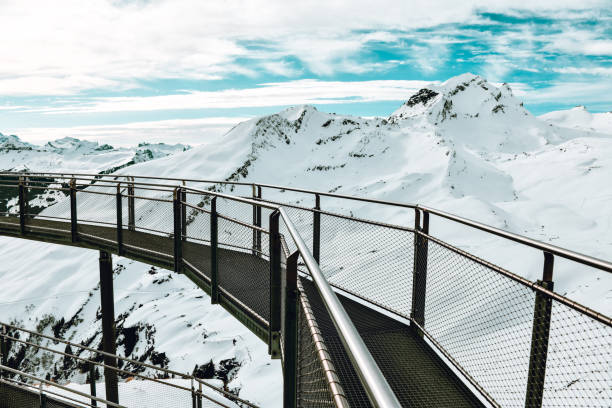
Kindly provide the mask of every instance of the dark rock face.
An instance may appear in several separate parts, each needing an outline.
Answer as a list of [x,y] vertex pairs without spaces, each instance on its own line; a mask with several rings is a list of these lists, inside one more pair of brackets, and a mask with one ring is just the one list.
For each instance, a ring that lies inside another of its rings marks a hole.
[[410,97],[410,99],[406,102],[406,106],[411,107],[418,104],[425,104],[432,99],[438,95],[438,93],[432,90],[424,88],[417,92],[417,93]]

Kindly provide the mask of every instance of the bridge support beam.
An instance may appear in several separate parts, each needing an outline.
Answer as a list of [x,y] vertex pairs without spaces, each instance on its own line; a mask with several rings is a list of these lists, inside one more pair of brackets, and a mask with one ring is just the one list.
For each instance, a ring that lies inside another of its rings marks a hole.
[[211,229],[210,234],[211,238],[211,304],[219,304],[218,275],[218,218],[216,206],[217,197],[215,195],[211,201],[211,216],[210,225]]
[[[100,275],[101,308],[102,316],[103,346],[103,351],[112,354],[116,354],[116,335],[114,313],[113,274],[112,259],[111,254],[105,251],[100,251],[99,263]],[[119,404],[117,371],[108,368],[104,368],[104,372],[106,392],[106,400]],[[113,367],[117,367],[117,358],[104,355],[104,363],[108,366]]]
[[[414,252],[414,263],[411,312],[411,319],[421,327],[425,327],[426,284],[427,272],[428,239],[419,233],[429,234],[429,212],[423,211],[423,221],[422,226],[420,220],[422,211],[417,208],[415,211],[415,229]],[[415,325],[411,325],[419,336],[423,337],[421,330]]]
[[[187,200],[187,192],[184,186],[181,190],[180,198],[181,204],[181,229],[182,241],[185,242],[187,238],[187,204],[186,206]],[[185,185],[185,181],[183,181],[183,185]]]
[[183,269],[182,252],[182,244],[183,242],[182,237],[183,233],[182,220],[182,209],[181,198],[183,195],[182,188],[178,187],[174,192],[173,204],[174,220],[174,272],[181,273]]
[[76,185],[76,180],[71,178],[70,183],[70,200],[71,222],[71,238],[72,242],[78,241],[77,220],[77,205],[76,196],[77,192]]
[[[261,231],[253,228],[253,254],[257,256],[261,256]],[[257,227],[261,227],[262,218],[262,213],[261,206],[253,205],[253,225]],[[260,200],[262,196],[262,191],[260,186],[252,185],[252,195],[254,200]]]
[[315,205],[313,215],[313,256],[318,263],[320,263],[320,231],[321,213],[319,212],[321,208],[320,203],[320,195],[315,193]]
[[25,227],[27,207],[27,197],[26,182],[24,177],[20,177],[18,187],[18,202],[19,208],[20,226],[20,230],[21,234],[25,234]]
[[[530,357],[525,405],[526,408],[540,408],[542,404],[545,380],[545,376],[552,309],[552,299],[548,296],[540,292],[536,292],[533,322]],[[552,291],[554,287],[553,277],[554,258],[553,254],[544,251],[544,267],[542,280],[537,281],[538,285]]]
[[283,408],[293,408],[297,407],[297,385],[298,333],[297,328],[298,292],[297,281],[298,277],[297,270],[299,254],[297,250],[287,258],[287,265],[285,273],[282,280],[282,293],[283,297],[282,302],[284,310],[283,339]]
[[269,353],[272,359],[276,359],[280,358],[280,341],[281,319],[281,283],[282,269],[286,264],[282,248],[279,229],[280,212],[276,209],[270,216],[270,246],[269,250],[270,262],[270,312],[269,335]]
[[131,182],[127,185],[128,205],[128,231],[135,231],[135,189],[133,181],[133,177]]
[[122,201],[121,184],[117,184],[116,201],[116,224],[117,238],[116,236],[117,242],[117,251],[119,256],[124,256],[123,237],[123,210]]

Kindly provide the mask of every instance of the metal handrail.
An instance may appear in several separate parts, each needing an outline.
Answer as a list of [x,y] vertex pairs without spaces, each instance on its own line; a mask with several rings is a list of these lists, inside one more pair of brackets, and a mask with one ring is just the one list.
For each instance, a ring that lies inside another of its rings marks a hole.
[[[612,272],[612,263],[593,257],[510,232],[424,205],[389,201],[304,189],[268,184],[242,182],[177,178],[150,176],[137,176],[118,174],[63,173],[49,172],[28,173],[10,172],[0,172],[0,176],[59,176],[67,178],[79,176],[95,177],[94,181],[104,178],[119,177],[123,178],[179,181],[218,184],[223,184],[269,188],[279,190],[284,190],[348,200],[393,206],[410,209],[419,209],[452,221],[475,228],[488,233],[544,251],[608,272]],[[185,187],[195,192],[233,199],[246,203],[259,205],[265,208],[276,209],[278,206],[265,205],[260,202],[230,195],[191,187]],[[138,184],[154,186],[156,184],[144,183]],[[126,183],[124,181],[114,180],[114,182]]]
[[317,262],[314,258],[292,222],[282,207],[278,209],[293,239],[304,262],[312,277],[313,281],[334,324],[350,359],[353,364],[370,400],[375,407],[400,407],[401,405],[385,378],[334,291],[325,278]]
[[[4,326],[17,331],[25,332],[32,336],[36,336],[71,346],[77,349],[89,351],[91,353],[118,359],[141,367],[144,367],[185,379],[192,379],[211,389],[224,395],[226,397],[238,401],[247,406],[257,408],[252,403],[211,384],[191,375],[168,369],[125,357],[120,356],[100,350],[52,336],[22,328],[11,324],[0,322],[0,327]],[[80,360],[106,368],[127,374],[131,374],[135,376],[181,389],[188,390],[187,388],[148,377],[141,374],[106,365],[106,364],[57,350],[52,349],[17,338],[13,337],[9,335],[0,333],[0,337],[5,338],[57,354]],[[205,397],[210,400],[210,397]],[[220,404],[217,400],[215,402]]]
[[289,217],[281,206],[267,204],[259,201],[216,192],[196,189],[189,187],[181,187],[186,189],[200,193],[228,199],[279,211],[311,275],[324,304],[339,334],[341,340],[371,402],[376,407],[400,407],[401,405],[385,378],[334,291],[325,278],[316,261],[306,245]]
[[101,398],[84,393],[80,391],[69,388],[58,384],[35,376],[9,367],[4,365],[0,364],[0,368],[2,371],[6,371],[26,377],[54,387],[56,387],[65,391],[73,393],[83,397],[103,403],[107,405],[107,407],[124,408],[128,408],[126,407],[106,400]]
[[[354,368],[369,398],[374,406],[399,406],[399,402],[393,392],[331,286],[323,274],[317,262],[284,209],[282,203],[265,200],[254,196],[250,198],[184,186],[177,187],[194,193],[224,198],[250,205],[279,211],[297,247],[336,329]],[[612,272],[612,263],[539,241],[423,205],[406,204],[358,197],[264,184],[155,177],[137,177],[143,179],[174,181],[189,181],[239,185],[287,190],[315,195],[318,203],[318,196],[323,196],[414,209],[417,213],[422,212],[428,217],[430,214],[533,248],[608,272]],[[160,184],[134,182],[135,176],[115,175],[106,175],[102,177],[126,177],[128,181],[113,180],[113,184],[126,184],[149,186],[159,186]],[[544,288],[536,287],[534,282],[529,283],[534,289],[558,300],[562,297]],[[6,175],[25,177],[40,174],[52,175],[62,173],[0,173]],[[432,239],[428,234],[415,228],[400,227],[421,236],[425,236]],[[593,316],[594,312],[588,316],[609,325],[609,319],[602,315]],[[318,204],[316,209],[302,208],[317,214],[328,214],[319,209]],[[342,216],[350,219],[361,220],[354,217]],[[99,187],[109,187],[103,184]],[[576,306],[575,309],[584,312]],[[98,180],[103,182],[111,180]],[[520,279],[521,283],[527,284]]]
[[555,255],[608,272],[612,272],[612,263],[593,257],[569,250],[513,233],[478,222],[439,210],[424,206],[418,204],[417,208],[427,212],[477,229],[527,246],[551,253]]

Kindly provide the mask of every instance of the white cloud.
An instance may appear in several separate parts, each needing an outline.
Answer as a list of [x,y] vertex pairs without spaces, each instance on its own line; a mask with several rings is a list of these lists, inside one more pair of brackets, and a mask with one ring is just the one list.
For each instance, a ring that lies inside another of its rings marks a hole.
[[565,67],[561,68],[554,68],[553,71],[558,73],[567,74],[590,75],[612,76],[612,67]]
[[169,110],[202,109],[212,108],[221,109],[244,107],[263,107],[305,104],[327,104],[373,102],[378,101],[400,101],[408,99],[413,93],[431,82],[425,81],[391,80],[357,81],[353,82],[327,81],[306,79],[302,80],[274,83],[267,83],[255,88],[239,89],[230,89],[218,91],[195,91],[187,93],[157,96],[94,98],[82,104],[69,104],[54,108],[29,109],[25,112],[43,112],[59,114],[142,111]]
[[607,109],[611,108],[612,81],[560,81],[552,83],[548,86],[540,88],[534,88],[526,84],[510,84],[513,90],[515,95],[530,104],[545,104],[586,105],[595,104],[603,106]]
[[547,38],[548,43],[543,48],[548,51],[565,53],[573,55],[608,56],[612,56],[612,41],[605,32],[599,32],[601,29],[586,30],[576,29],[569,27],[565,27],[561,33],[552,35]]
[[[288,3],[283,1],[259,0],[225,2],[193,0],[160,0],[129,2],[110,0],[61,0],[55,3],[44,0],[3,0],[0,4],[0,48],[2,55],[0,70],[1,91],[3,95],[39,94],[44,95],[77,93],[82,90],[131,86],[133,81],[162,78],[203,79],[219,79],[236,72],[251,76],[257,75],[256,69],[263,69],[281,75],[293,75],[289,67],[273,63],[248,66],[238,62],[250,58],[278,61],[287,55],[297,58],[316,74],[329,75],[339,71],[357,72],[378,67],[373,64],[360,66],[356,58],[358,53],[375,42],[392,43],[414,29],[459,23],[466,24],[483,22],[475,11],[524,12],[554,17],[558,15],[570,18],[587,14],[607,4],[605,0],[585,0],[578,3],[568,0],[545,0],[517,5],[515,0],[475,0],[453,3],[451,8],[446,0],[412,1],[381,0],[374,2],[367,0],[342,1],[336,0],[318,0]],[[586,44],[587,54],[608,55],[610,41],[596,40]],[[557,47],[574,49],[581,44],[559,39]],[[245,42],[263,45],[263,49],[251,49],[244,46]]]

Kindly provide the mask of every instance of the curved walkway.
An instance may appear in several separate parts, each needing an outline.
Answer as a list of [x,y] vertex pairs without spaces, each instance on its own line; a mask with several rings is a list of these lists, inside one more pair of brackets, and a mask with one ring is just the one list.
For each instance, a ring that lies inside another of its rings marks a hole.
[[[402,405],[462,407],[482,406],[482,404],[432,348],[408,325],[348,297],[339,295],[342,303]],[[219,247],[218,255],[219,303],[264,341],[268,342],[268,326],[270,310],[270,268],[268,260],[249,252]],[[70,223],[32,218],[27,220],[24,235],[20,231],[19,217],[2,217],[0,221],[0,235],[108,251],[118,253],[116,228],[96,225],[78,224],[78,241],[72,243]],[[312,282],[305,275],[300,277],[304,293],[307,297],[349,403],[351,407],[371,406],[367,396],[344,348],[336,330]],[[121,255],[135,260],[169,269],[174,268],[174,239],[170,236],[123,229],[123,250]],[[190,241],[183,241],[183,273],[209,294],[211,290],[211,246]]]

